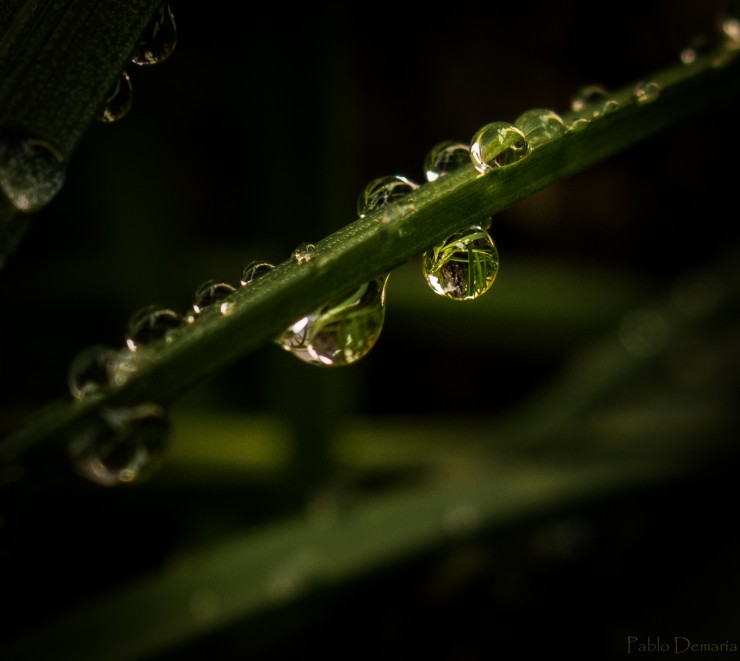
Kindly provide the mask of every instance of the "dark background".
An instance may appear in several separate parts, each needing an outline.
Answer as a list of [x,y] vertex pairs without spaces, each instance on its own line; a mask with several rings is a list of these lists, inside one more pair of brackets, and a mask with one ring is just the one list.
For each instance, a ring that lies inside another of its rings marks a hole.
[[[133,109],[118,123],[92,125],[69,165],[66,185],[56,199],[34,218],[24,241],[0,276],[0,298],[5,305],[0,332],[0,433],[9,433],[47,402],[66,396],[66,369],[74,353],[95,343],[121,345],[126,320],[135,309],[154,302],[184,311],[200,283],[212,277],[235,284],[249,260],[283,261],[300,241],[316,241],[355,219],[356,198],[368,180],[396,172],[421,182],[423,157],[437,141],[468,140],[480,126],[541,106],[565,113],[575,89],[594,82],[615,89],[675,63],[681,50],[698,33],[714,34],[717,2],[664,1],[607,7],[574,0],[556,3],[457,2],[451,5],[259,6],[172,2],[180,36],[173,57],[154,68],[130,68],[134,91]],[[319,649],[321,658],[455,659],[521,658],[558,652],[572,658],[624,658],[626,635],[701,635],[713,642],[739,641],[737,586],[736,468],[731,456],[704,474],[488,532],[465,544],[425,553],[287,611],[274,621],[247,622],[162,659],[283,659]],[[737,99],[711,110],[548,189],[495,217],[492,232],[501,253],[503,279],[507,261],[612,270],[660,293],[689,268],[711,263],[737,244],[736,203]],[[298,416],[314,410],[328,416],[465,416],[470,398],[478,403],[472,415],[502,415],[556,375],[565,358],[587,340],[582,329],[549,348],[547,327],[539,329],[543,341],[502,344],[466,340],[464,327],[439,328],[431,292],[422,323],[410,323],[403,305],[394,303],[391,279],[386,323],[377,347],[348,374],[319,374],[274,347],[266,346],[187,395],[197,407]],[[117,584],[169,557],[199,520],[228,509],[221,492],[184,495],[174,516],[163,523],[157,506],[147,511],[146,496],[82,490],[70,479],[21,489],[0,519],[5,582],[16,609],[7,629],[20,628],[106,587],[93,574]],[[245,525],[275,518],[302,506],[304,487],[277,484],[272,492],[245,485],[238,495],[258,499]],[[429,397],[429,386],[442,374],[457,375],[475,364],[484,375],[478,396]],[[145,554],[133,538],[112,542],[122,520],[143,511],[134,529],[148,538]],[[27,598],[29,581],[49,594],[42,605]],[[48,549],[60,538],[68,540],[52,559]],[[91,515],[99,523],[94,535],[87,528]]]

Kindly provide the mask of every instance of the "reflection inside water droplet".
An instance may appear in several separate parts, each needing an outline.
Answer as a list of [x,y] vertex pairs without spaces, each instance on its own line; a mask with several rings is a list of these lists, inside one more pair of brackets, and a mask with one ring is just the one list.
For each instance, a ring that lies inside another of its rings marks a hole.
[[69,456],[76,472],[92,482],[105,487],[138,483],[150,477],[159,466],[164,453],[169,422],[162,408],[154,404],[144,404],[130,408],[103,409],[77,432],[68,445]]
[[451,141],[438,142],[427,154],[424,161],[424,170],[427,181],[434,181],[440,177],[462,168],[470,165],[470,149],[469,145],[463,143]]
[[641,104],[654,102],[659,97],[661,89],[658,83],[651,81],[641,81],[635,86],[633,94],[636,101]]
[[255,280],[274,268],[273,264],[267,262],[257,261],[252,261],[244,268],[240,282],[241,286],[246,286],[250,284]]
[[0,129],[0,188],[17,210],[24,212],[35,212],[47,205],[62,188],[66,173],[62,156],[50,143],[21,130]]
[[295,322],[276,342],[285,350],[305,362],[320,366],[342,366],[354,363],[366,355],[376,343],[382,329],[385,315],[385,291],[388,275],[384,275],[365,284],[346,295],[334,300]]
[[422,260],[422,270],[427,283],[436,294],[454,300],[473,300],[488,291],[496,278],[499,266],[498,250],[488,232],[480,227],[473,226],[467,230],[454,234],[442,243],[424,253]]
[[368,214],[374,211],[405,199],[411,193],[420,186],[403,175],[392,175],[377,178],[371,181],[360,194],[357,204],[357,211],[360,218],[364,218]]
[[236,288],[230,284],[213,280],[209,280],[205,282],[196,290],[194,302],[192,306],[193,316],[189,321],[193,320],[198,316],[202,314],[204,310],[213,305],[222,301],[231,294],[236,291]]
[[526,156],[529,151],[529,145],[523,132],[518,128],[506,122],[494,122],[486,125],[477,131],[471,140],[470,149],[470,158],[475,168],[481,173],[485,173],[497,168],[514,163]]
[[103,396],[110,383],[110,371],[117,352],[108,346],[95,345],[79,352],[71,361],[68,372],[68,385],[71,395],[78,400],[91,401]]
[[133,351],[162,339],[167,340],[172,339],[172,332],[183,323],[183,318],[175,311],[154,305],[150,305],[139,310],[132,315],[127,325],[125,342],[128,348]]
[[175,49],[177,41],[177,31],[175,21],[170,6],[167,5],[156,12],[143,34],[136,52],[130,60],[135,64],[141,66],[147,66],[157,64],[167,59]]
[[529,144],[530,151],[553,139],[562,135],[566,132],[565,123],[561,116],[549,109],[535,108],[523,113],[514,121],[514,125],[522,131],[526,137]]
[[316,245],[308,242],[303,242],[295,248],[292,254],[292,258],[299,264],[307,263],[316,257],[318,253],[318,249]]
[[114,84],[104,100],[103,107],[98,116],[99,121],[107,123],[117,122],[121,119],[130,111],[133,101],[133,92],[131,80],[129,74],[124,71]]

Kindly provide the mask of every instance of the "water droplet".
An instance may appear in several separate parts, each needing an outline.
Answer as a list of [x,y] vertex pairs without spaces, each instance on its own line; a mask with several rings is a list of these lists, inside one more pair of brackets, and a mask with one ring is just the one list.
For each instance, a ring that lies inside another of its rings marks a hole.
[[130,111],[133,101],[133,90],[131,80],[129,74],[124,71],[108,93],[103,104],[103,107],[98,117],[99,121],[107,123],[115,122],[121,119]]
[[530,151],[549,141],[566,133],[566,126],[564,120],[558,114],[551,110],[542,108],[535,108],[523,113],[514,121],[514,125],[522,131],[526,137],[529,144]]
[[267,262],[257,261],[252,261],[244,268],[240,282],[241,286],[247,286],[255,280],[274,268],[273,264]]
[[150,477],[160,465],[165,448],[167,434],[169,430],[169,422],[161,406],[149,403],[129,408],[103,408],[98,416],[89,421],[70,442],[68,450],[73,467],[80,475],[97,484],[104,486],[112,486],[138,483]]
[[663,349],[669,339],[669,326],[663,315],[654,310],[635,310],[627,314],[623,319],[619,329],[619,338],[625,350],[636,357],[648,357],[656,354]]
[[575,132],[579,131],[586,127],[590,122],[587,118],[579,117],[574,119],[568,123],[567,129],[570,131]]
[[402,200],[420,186],[403,175],[393,175],[376,178],[367,185],[358,198],[357,209],[359,217],[363,218],[368,214],[378,209]]
[[449,237],[442,243],[424,253],[422,260],[422,270],[427,283],[436,294],[454,300],[472,300],[487,292],[495,280],[499,266],[498,250],[488,232],[481,228],[475,226]]
[[194,302],[192,306],[193,313],[193,317],[190,321],[202,314],[204,310],[210,306],[220,302],[231,294],[236,291],[236,288],[230,284],[213,280],[209,280],[205,282],[196,290]]
[[135,64],[141,66],[147,66],[161,63],[171,55],[175,48],[177,41],[177,30],[173,14],[169,5],[158,9],[146,29],[140,41],[136,52],[130,60]]
[[172,339],[172,331],[180,326],[183,322],[183,318],[175,311],[155,305],[149,305],[135,312],[130,318],[127,325],[125,342],[130,351],[135,351],[144,346],[163,339],[167,341]]
[[0,188],[17,210],[24,212],[35,212],[45,206],[55,197],[62,187],[65,179],[65,170],[62,156],[50,143],[20,130],[2,129],[0,133]]
[[431,182],[438,178],[463,167],[469,166],[470,162],[470,146],[463,143],[451,141],[438,142],[427,154],[424,161],[424,170],[427,181]]
[[71,361],[68,372],[68,384],[70,392],[75,399],[80,400],[91,401],[104,395],[110,384],[110,373],[111,365],[116,356],[116,351],[110,347],[99,345],[95,345],[79,352]]
[[322,366],[342,366],[352,364],[366,355],[376,343],[382,329],[385,315],[385,291],[388,274],[374,279],[344,296],[334,300],[295,322],[276,342],[285,350],[307,363]]
[[649,103],[655,101],[659,97],[661,89],[658,83],[651,81],[641,81],[635,86],[633,94],[637,102],[643,104]]
[[526,156],[529,150],[528,142],[523,132],[518,128],[506,122],[493,122],[484,126],[476,132],[471,141],[470,148],[470,157],[475,168],[481,173],[485,173],[494,169],[514,163]]
[[299,264],[307,263],[316,257],[318,253],[318,249],[316,245],[308,242],[303,242],[295,248],[292,254],[292,258]]
[[580,88],[571,100],[571,109],[575,112],[582,112],[588,114],[594,118],[601,116],[618,108],[618,103],[602,85],[590,85]]
[[112,385],[120,387],[127,383],[129,380],[139,372],[142,363],[141,356],[141,352],[135,352],[125,348],[116,352],[109,364],[109,381]]

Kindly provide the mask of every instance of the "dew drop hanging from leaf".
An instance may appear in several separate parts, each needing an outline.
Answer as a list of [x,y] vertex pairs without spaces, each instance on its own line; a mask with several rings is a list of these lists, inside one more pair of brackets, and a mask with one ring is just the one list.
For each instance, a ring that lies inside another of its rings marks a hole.
[[68,446],[68,451],[73,467],[78,474],[96,484],[108,487],[135,484],[147,479],[158,469],[164,454],[169,427],[169,421],[163,409],[155,404],[148,403],[128,408],[104,408],[81,428],[71,440]]
[[479,226],[474,226],[468,229],[450,236],[442,243],[424,253],[422,260],[422,270],[427,283],[436,294],[452,300],[463,301],[476,299],[490,289],[498,273],[499,263],[498,251],[488,232]]
[[177,45],[177,30],[173,14],[168,4],[158,10],[143,34],[136,52],[131,58],[131,62],[139,66],[149,66],[161,63],[171,55]]
[[301,360],[312,365],[332,367],[349,365],[363,358],[374,346],[382,330],[385,314],[385,293],[388,275],[383,275],[353,290],[348,294],[323,306],[292,324],[288,330],[275,341],[279,346]]
[[[483,222],[449,236],[445,241],[422,254],[422,273],[427,283],[435,294],[454,300],[473,300],[489,290],[498,272],[498,253],[492,238],[487,231],[492,221],[489,217]],[[425,157],[425,171],[430,182],[438,178],[476,161],[467,145],[451,142],[437,144]],[[483,148],[481,141],[499,154],[507,149],[507,140],[500,141],[501,134],[508,134],[519,142],[524,139],[520,130],[512,126],[513,133],[508,130],[509,125],[502,122],[482,128],[473,139],[471,143],[480,147],[480,152],[490,159],[493,153]],[[489,137],[495,141],[495,146],[488,143]],[[492,167],[489,162],[485,168]]]
[[133,104],[133,90],[130,76],[124,71],[108,93],[104,102],[103,107],[98,117],[99,121],[106,123],[110,123],[118,121],[128,114]]

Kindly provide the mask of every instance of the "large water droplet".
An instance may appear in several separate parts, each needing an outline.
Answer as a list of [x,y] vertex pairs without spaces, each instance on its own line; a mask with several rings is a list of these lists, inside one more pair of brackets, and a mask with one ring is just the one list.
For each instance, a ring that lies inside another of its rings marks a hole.
[[116,356],[116,351],[110,347],[99,345],[95,345],[79,352],[71,361],[68,372],[68,384],[70,392],[75,399],[89,401],[99,398],[104,395],[110,384],[110,372],[112,364]]
[[422,270],[428,284],[436,294],[454,300],[472,300],[484,294],[492,285],[498,272],[499,264],[498,250],[488,232],[481,228],[475,226],[451,236],[442,243],[424,253],[422,260]]
[[318,253],[318,249],[315,244],[307,242],[303,242],[295,248],[292,254],[292,258],[299,264],[307,263],[316,257]]
[[518,128],[506,122],[493,122],[484,126],[476,132],[471,141],[470,148],[470,158],[475,168],[481,173],[485,173],[494,169],[514,163],[526,156],[529,150],[528,142],[523,132]]
[[376,343],[382,329],[385,315],[385,291],[388,274],[374,279],[344,296],[334,300],[295,322],[276,342],[284,349],[307,363],[322,366],[342,366],[352,364],[366,355]]
[[173,14],[168,4],[158,10],[146,29],[140,41],[136,52],[130,60],[135,64],[141,66],[147,66],[157,64],[167,59],[173,52],[177,42],[177,30]]
[[618,108],[618,102],[614,99],[606,88],[600,85],[589,85],[579,89],[575,95],[571,98],[571,107],[572,111],[587,114],[594,118],[599,117]]
[[661,89],[659,84],[653,81],[640,81],[635,87],[633,93],[635,99],[638,103],[643,104],[650,103],[658,99]]
[[470,165],[470,146],[463,143],[451,141],[443,141],[434,146],[427,154],[424,161],[424,170],[427,181],[434,181],[440,177],[459,169]]
[[65,170],[62,156],[50,143],[20,130],[2,129],[0,133],[0,188],[17,210],[24,212],[35,212],[49,203],[56,195],[62,187],[65,179]]
[[566,133],[566,126],[564,121],[561,116],[549,109],[535,108],[523,113],[514,121],[514,125],[522,131],[526,137],[529,144],[530,151],[549,141]]
[[196,317],[202,314],[205,309],[217,303],[221,302],[237,290],[233,285],[215,280],[209,280],[205,282],[196,290],[194,302],[192,306],[193,316],[190,322]]
[[102,109],[99,114],[98,118],[100,122],[110,123],[115,122],[121,119],[130,111],[133,101],[133,90],[131,80],[129,74],[124,71],[108,93],[104,101]]
[[374,179],[367,185],[358,198],[357,211],[360,218],[364,218],[368,214],[378,209],[402,200],[410,193],[417,189],[419,185],[406,177],[401,175],[391,175]]
[[166,340],[171,339],[173,330],[179,327],[183,322],[183,318],[175,311],[154,305],[150,305],[139,310],[132,315],[127,324],[125,341],[127,346],[131,351],[135,351],[141,347],[163,339]]
[[102,486],[112,486],[138,483],[150,477],[159,466],[164,453],[169,426],[169,421],[161,407],[155,404],[148,403],[129,408],[103,408],[98,416],[89,421],[69,443],[68,450],[74,470],[87,479]]
[[274,268],[274,265],[270,263],[261,261],[252,261],[244,268],[240,282],[241,286],[246,286],[250,284],[255,280]]

